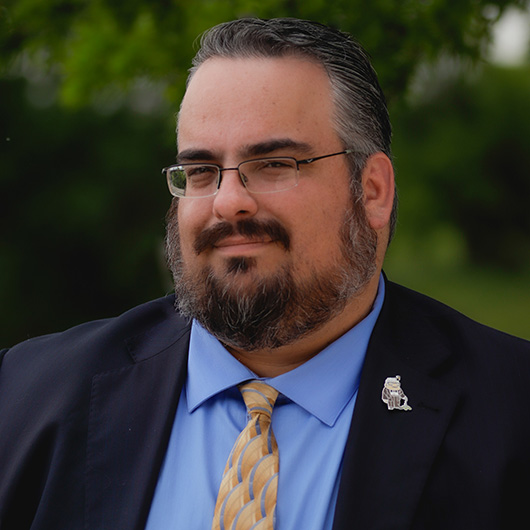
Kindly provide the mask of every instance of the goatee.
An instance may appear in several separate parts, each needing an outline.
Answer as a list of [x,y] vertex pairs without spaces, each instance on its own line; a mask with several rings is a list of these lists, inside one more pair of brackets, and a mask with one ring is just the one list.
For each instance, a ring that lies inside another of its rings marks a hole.
[[[284,265],[273,274],[251,281],[241,281],[241,276],[251,274],[256,265],[255,259],[246,257],[227,259],[224,275],[218,276],[209,265],[194,271],[182,259],[178,221],[178,200],[174,200],[167,215],[166,249],[167,261],[175,282],[176,308],[183,315],[195,319],[206,329],[226,345],[246,351],[272,349],[289,344],[317,329],[341,312],[349,300],[364,288],[376,270],[375,260],[377,240],[376,232],[370,227],[360,203],[354,204],[345,217],[341,232],[341,260],[324,270],[315,269],[309,279],[302,281],[296,278],[292,266]],[[217,241],[234,234],[239,234],[252,238],[266,237],[283,248],[286,253],[290,252],[290,236],[282,225],[274,220],[260,221],[250,218],[233,225],[224,221],[198,234],[194,242],[194,250],[197,255],[212,248]]]

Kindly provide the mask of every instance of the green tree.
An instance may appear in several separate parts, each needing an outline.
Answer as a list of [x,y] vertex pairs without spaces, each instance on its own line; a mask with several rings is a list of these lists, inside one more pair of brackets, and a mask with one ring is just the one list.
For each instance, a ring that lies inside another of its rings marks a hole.
[[26,99],[28,81],[18,80],[0,80],[0,294],[0,344],[7,346],[31,336],[64,329],[83,321],[114,315],[143,301],[165,294],[171,286],[163,264],[164,213],[169,205],[169,195],[159,169],[174,156],[173,124],[157,116],[138,115],[125,108],[106,116],[88,109],[66,110],[55,104],[42,108],[32,106]]
[[292,16],[317,20],[351,32],[371,53],[387,94],[392,98],[404,92],[418,64],[445,54],[462,56],[478,59],[483,55],[485,42],[490,38],[493,23],[508,6],[523,6],[526,0],[461,0],[450,2],[439,0],[370,0],[218,0],[130,0],[126,3],[106,0],[4,0],[0,13],[0,60],[5,66],[23,52],[41,68],[53,69],[60,76],[61,100],[67,105],[82,105],[102,90],[129,88],[141,78],[162,83],[172,104],[178,102],[182,87],[182,80],[193,52],[192,45],[198,34],[216,23],[243,16],[257,16],[261,17]]
[[401,183],[403,227],[409,236],[425,239],[442,225],[450,224],[464,238],[466,255],[473,264],[493,267],[512,272],[528,270],[530,262],[530,215],[528,209],[528,198],[530,194],[530,152],[527,147],[530,133],[530,64],[517,67],[486,66],[474,75],[460,75],[451,80],[446,80],[441,89],[431,91],[404,112],[398,112],[394,124],[396,129],[394,148]]

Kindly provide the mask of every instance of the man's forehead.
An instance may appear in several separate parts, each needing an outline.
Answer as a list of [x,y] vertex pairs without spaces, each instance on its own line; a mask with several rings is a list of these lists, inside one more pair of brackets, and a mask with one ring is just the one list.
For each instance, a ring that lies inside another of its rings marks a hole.
[[190,80],[183,99],[182,108],[186,109],[190,102],[194,103],[198,100],[204,104],[208,101],[204,99],[215,97],[223,87],[231,87],[235,93],[239,93],[239,83],[247,81],[240,91],[257,93],[261,91],[262,97],[268,93],[281,96],[282,92],[275,94],[275,90],[284,90],[294,91],[303,88],[307,90],[323,89],[330,95],[330,86],[327,74],[323,67],[314,61],[300,56],[289,56],[282,57],[256,57],[240,58],[214,57],[207,60],[196,69]]
[[179,122],[190,115],[195,119],[206,119],[210,115],[221,116],[227,112],[236,113],[239,118],[244,119],[246,113],[256,117],[262,111],[265,119],[269,113],[314,113],[319,109],[326,113],[330,108],[332,96],[331,86],[326,72],[312,61],[291,57],[266,59],[260,58],[236,59],[214,58],[208,60],[197,69],[189,84],[183,99],[180,111]]

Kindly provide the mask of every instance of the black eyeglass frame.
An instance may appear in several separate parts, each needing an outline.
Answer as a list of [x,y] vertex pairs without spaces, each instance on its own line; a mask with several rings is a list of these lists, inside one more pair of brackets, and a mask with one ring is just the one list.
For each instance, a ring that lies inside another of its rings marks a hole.
[[[196,162],[190,163],[176,164],[163,168],[161,172],[166,175],[167,182],[170,192],[174,197],[183,198],[206,198],[214,196],[218,193],[221,184],[223,171],[233,170],[237,170],[241,181],[249,193],[256,194],[278,193],[298,186],[298,173],[301,165],[306,165],[322,159],[341,155],[354,153],[355,151],[351,149],[347,149],[340,152],[333,153],[305,159],[298,160],[293,157],[285,156],[262,157],[243,161],[239,163],[236,167],[224,168],[217,164],[211,163],[204,163]],[[296,183],[287,189],[256,192],[248,189],[245,180],[245,176],[240,170],[241,165],[251,162],[266,160],[275,160],[277,159],[290,160],[294,161],[296,165],[297,177]],[[171,192],[170,177],[170,171],[174,168],[181,168],[200,165],[217,168],[218,172],[215,192],[209,195],[199,196],[175,195]]]

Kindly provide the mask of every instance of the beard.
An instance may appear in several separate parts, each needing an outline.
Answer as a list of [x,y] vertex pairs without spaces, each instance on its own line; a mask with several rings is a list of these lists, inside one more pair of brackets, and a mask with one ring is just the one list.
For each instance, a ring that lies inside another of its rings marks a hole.
[[[209,265],[198,270],[192,270],[182,257],[178,221],[178,199],[173,200],[167,216],[166,245],[167,262],[175,283],[176,309],[185,316],[193,318],[225,345],[248,352],[266,349],[273,349],[290,344],[316,330],[339,314],[353,297],[361,292],[376,271],[377,233],[370,227],[361,202],[352,199],[352,204],[344,219],[340,232],[341,248],[340,259],[324,270],[312,270],[309,279],[299,280],[291,264],[286,264],[270,275],[244,282],[240,281],[242,275],[251,274],[256,264],[253,258],[238,257],[227,259],[224,275],[217,276]],[[290,238],[284,227],[275,220],[262,221],[248,219],[235,224],[222,222],[198,234],[194,243],[194,250],[197,255],[213,246],[217,241],[234,234],[257,237],[266,236],[290,252]]]

